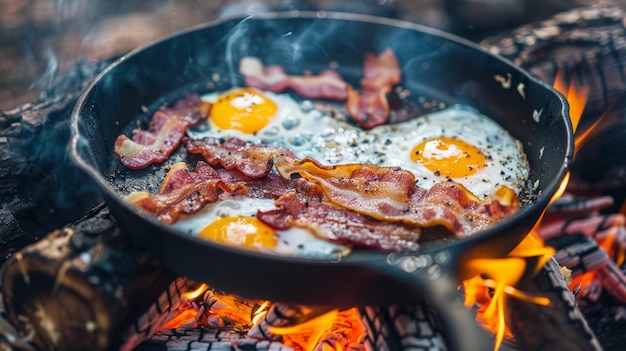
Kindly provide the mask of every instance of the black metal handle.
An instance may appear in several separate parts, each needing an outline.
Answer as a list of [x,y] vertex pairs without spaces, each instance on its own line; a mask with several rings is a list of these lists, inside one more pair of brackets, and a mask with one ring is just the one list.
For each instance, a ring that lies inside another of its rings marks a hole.
[[419,294],[435,309],[441,325],[443,337],[450,351],[490,351],[494,349],[494,342],[477,323],[475,319],[465,307],[462,296],[458,289],[458,284],[452,273],[454,264],[451,253],[445,249],[437,252],[416,256],[391,254],[387,256],[384,263],[375,264],[376,269],[386,275],[391,276],[414,289]]

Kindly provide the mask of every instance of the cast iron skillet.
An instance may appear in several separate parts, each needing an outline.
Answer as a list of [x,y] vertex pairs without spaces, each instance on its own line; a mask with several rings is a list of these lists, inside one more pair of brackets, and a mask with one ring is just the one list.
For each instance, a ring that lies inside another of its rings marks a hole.
[[[71,156],[75,163],[96,181],[119,224],[131,238],[169,268],[192,279],[209,282],[212,286],[247,297],[306,304],[347,306],[409,302],[425,297],[439,309],[445,337],[451,349],[486,350],[485,336],[462,307],[462,301],[456,289],[459,280],[465,278],[462,263],[473,257],[502,257],[518,244],[536,222],[564,176],[572,154],[572,133],[566,101],[552,89],[511,64],[459,38],[417,25],[393,20],[350,14],[290,12],[266,14],[247,18],[230,18],[171,37],[130,53],[103,71],[83,93],[72,114]],[[362,62],[366,52],[379,53],[390,47],[398,57],[403,69],[403,85],[414,97],[423,96],[450,104],[466,104],[493,118],[523,143],[531,167],[531,177],[527,190],[536,195],[516,215],[469,239],[441,241],[410,254],[389,254],[373,251],[357,251],[339,262],[327,262],[270,256],[211,243],[175,231],[125,201],[121,193],[135,186],[157,190],[164,173],[162,164],[136,173],[122,170],[112,149],[114,140],[133,119],[142,114],[142,106],[150,107],[147,116],[162,103],[172,101],[190,91],[204,92],[242,85],[242,77],[237,74],[237,65],[241,57],[249,55],[260,57],[266,64],[280,64],[293,74],[326,69],[331,61],[337,63],[342,76],[356,87],[362,74]]]

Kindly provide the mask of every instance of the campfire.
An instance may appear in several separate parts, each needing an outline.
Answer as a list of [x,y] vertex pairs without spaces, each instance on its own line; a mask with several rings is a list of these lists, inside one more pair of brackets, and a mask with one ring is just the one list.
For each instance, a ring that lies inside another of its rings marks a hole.
[[[27,158],[30,153],[45,152],[35,146],[47,137],[67,138],[67,120],[72,103],[87,81],[106,65],[106,61],[82,63],[37,103],[0,114],[0,172],[6,172],[0,187],[3,194],[13,195],[13,201],[3,201],[1,239],[8,244],[3,251],[5,260],[0,285],[5,311],[0,316],[0,346],[22,350],[143,349],[314,350],[447,349],[436,314],[427,301],[410,305],[358,306],[347,309],[287,304],[263,300],[250,300],[212,288],[209,282],[199,282],[175,275],[127,240],[92,188],[76,186],[85,180],[64,158],[53,165]],[[473,259],[465,268],[472,277],[458,284],[467,306],[499,350],[539,350],[551,345],[560,349],[608,350],[617,341],[600,337],[600,327],[614,324],[607,319],[620,318],[626,299],[626,277],[621,269],[624,262],[626,242],[623,196],[626,182],[619,164],[596,166],[590,163],[607,151],[598,151],[610,129],[622,126],[617,94],[622,94],[610,74],[598,75],[592,68],[615,69],[611,60],[625,52],[626,45],[615,40],[608,49],[605,38],[623,27],[623,14],[615,8],[587,8],[561,14],[555,18],[485,39],[480,45],[513,60],[559,90],[569,100],[573,125],[579,125],[576,135],[576,155],[571,174],[532,233],[504,259]],[[82,219],[46,214],[26,227],[24,219],[39,214],[42,197],[32,200],[32,205],[19,203],[33,193],[23,178],[36,183],[40,193],[57,184],[41,177],[42,172],[64,177],[65,195],[73,209],[82,209]],[[582,50],[583,44],[595,47],[584,55],[562,57],[560,52]],[[510,38],[535,37],[535,42],[520,48]]]

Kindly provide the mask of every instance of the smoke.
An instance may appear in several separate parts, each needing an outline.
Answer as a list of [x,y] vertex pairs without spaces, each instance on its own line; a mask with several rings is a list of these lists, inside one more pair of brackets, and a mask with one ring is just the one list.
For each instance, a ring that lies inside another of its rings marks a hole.
[[53,47],[49,40],[45,40],[43,47],[42,58],[45,63],[46,68],[43,74],[30,85],[29,90],[36,89],[47,89],[51,87],[59,67],[59,63]]

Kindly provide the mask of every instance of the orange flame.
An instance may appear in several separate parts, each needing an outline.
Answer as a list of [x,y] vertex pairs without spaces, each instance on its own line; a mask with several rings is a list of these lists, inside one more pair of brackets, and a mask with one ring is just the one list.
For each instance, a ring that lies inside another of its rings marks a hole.
[[[529,258],[534,258],[535,265],[532,270],[533,275],[537,273],[555,253],[553,248],[545,246],[542,240],[534,234],[544,216],[545,210],[532,230],[520,244],[510,252],[508,258],[496,259],[474,259],[467,264],[467,268],[477,275],[463,282],[466,295],[466,306],[480,305],[476,319],[485,327],[494,331],[496,340],[495,345],[496,350],[500,347],[505,337],[510,337],[511,333],[505,324],[505,299],[511,297],[542,305],[549,305],[548,298],[528,296],[514,287],[528,270]],[[570,108],[570,117],[573,129],[577,129],[589,96],[589,90],[576,83],[574,79],[567,80],[560,70],[555,77],[554,88],[566,97]],[[567,173],[556,192],[551,198],[550,203],[559,198],[566,190],[570,174]],[[574,148],[579,148],[587,137],[590,131],[598,122],[577,137]]]
[[530,296],[514,288],[528,268],[529,258],[534,258],[536,262],[531,271],[538,272],[554,253],[554,249],[544,245],[543,241],[531,232],[506,258],[496,259],[474,259],[469,261],[464,268],[474,273],[473,277],[464,281],[465,297],[465,306],[470,307],[479,304],[479,308],[476,319],[482,326],[495,333],[495,345],[494,350],[498,350],[505,338],[512,338],[512,334],[505,322],[505,313],[506,299],[511,297],[542,305],[549,305],[548,298]]
[[205,293],[205,292],[208,288],[208,284],[202,283],[198,288],[192,291],[188,292],[182,293],[182,297],[186,300],[189,301],[193,300],[197,298],[201,295]]
[[[586,103],[589,95],[589,89],[581,86],[572,80],[567,84],[563,73],[559,70],[555,78],[554,88],[565,96],[570,106],[570,117],[575,131],[576,131]],[[606,250],[616,263],[620,264],[623,263],[626,256],[624,249],[615,244],[615,236],[611,235],[606,238],[598,241],[598,246]],[[576,133],[575,142],[575,155],[581,148],[584,143],[588,138],[593,130],[597,128],[599,124],[607,118],[609,110],[607,110],[600,116],[583,132]],[[572,289],[591,283],[597,278],[595,272],[589,272],[573,279],[569,286]]]
[[567,100],[570,107],[570,117],[574,131],[576,131],[579,123],[584,111],[585,106],[589,96],[589,89],[576,84],[575,80],[571,79],[570,78],[569,85],[563,71],[559,70],[556,75],[554,85],[555,90],[559,91]]
[[270,301],[266,300],[257,308],[255,313],[252,316],[251,321],[253,325],[257,324],[264,318],[268,311],[268,309],[270,305]]
[[[286,327],[271,327],[270,331],[275,334],[283,336],[285,345],[294,349],[313,350],[319,344],[323,337],[332,333],[339,333],[350,344],[360,342],[365,332],[364,328],[360,320],[359,314],[357,308],[352,308],[344,311],[332,310],[326,313],[294,326]],[[342,345],[335,345],[335,350],[343,350]]]

